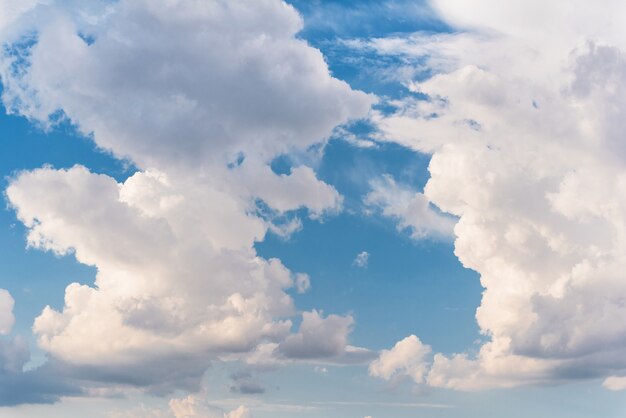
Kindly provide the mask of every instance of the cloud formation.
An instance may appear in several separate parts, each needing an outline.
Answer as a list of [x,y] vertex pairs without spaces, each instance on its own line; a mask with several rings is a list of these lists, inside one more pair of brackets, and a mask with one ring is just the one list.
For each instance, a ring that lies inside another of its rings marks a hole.
[[[433,5],[444,18],[464,31],[444,36],[418,35],[385,43],[369,44],[381,53],[423,59],[437,74],[420,82],[405,80],[414,95],[395,103],[396,112],[374,116],[382,137],[432,155],[424,197],[444,211],[457,216],[455,253],[465,266],[479,272],[485,290],[475,318],[487,340],[476,356],[464,352],[451,356],[436,354],[426,380],[433,386],[466,390],[616,376],[626,374],[626,325],[617,319],[626,314],[624,276],[626,270],[624,201],[625,149],[623,143],[626,77],[623,24],[604,25],[607,13],[617,22],[624,17],[623,2],[607,2],[601,9],[584,2],[499,2],[486,0],[467,4],[454,0],[434,0]],[[613,378],[605,385],[616,386]]]
[[341,196],[306,166],[294,167],[289,174],[277,175],[268,165],[277,155],[325,141],[336,125],[366,116],[375,99],[332,77],[320,52],[294,36],[302,27],[301,18],[293,8],[278,0],[205,2],[200,0],[161,2],[123,0],[96,11],[88,9],[104,5],[53,2],[30,9],[8,23],[0,65],[4,104],[8,110],[50,127],[65,119],[100,147],[137,166],[136,173],[122,182],[79,166],[63,170],[47,167],[15,175],[6,191],[7,199],[28,230],[28,246],[60,254],[73,254],[80,263],[97,267],[96,285],[68,285],[62,310],[46,307],[32,326],[40,347],[66,368],[66,373],[88,381],[142,386],[157,394],[177,388],[197,390],[203,372],[219,354],[253,352],[259,344],[285,343],[287,352],[298,353],[298,336],[329,330],[324,324],[339,324],[329,350],[316,351],[316,356],[332,355],[345,344],[351,320],[330,316],[317,324],[309,323],[289,340],[291,321],[295,311],[288,289],[304,292],[311,286],[308,276],[290,272],[279,260],[259,258],[253,246],[270,230],[286,234],[298,227],[275,226],[273,217],[304,208],[313,219],[341,209]]
[[378,377],[387,380],[391,380],[400,377],[409,377],[417,383],[423,382],[428,370],[428,360],[426,357],[430,354],[431,349],[428,345],[424,345],[414,334],[396,343],[394,347],[389,350],[383,350],[375,361],[371,362],[369,366],[369,372],[371,376]]
[[278,346],[278,350],[288,358],[297,359],[309,359],[338,357],[345,353],[348,343],[347,337],[354,323],[354,319],[350,316],[329,315],[324,318],[321,312],[314,310],[310,312],[303,312],[302,317],[302,322],[297,333],[289,336]]

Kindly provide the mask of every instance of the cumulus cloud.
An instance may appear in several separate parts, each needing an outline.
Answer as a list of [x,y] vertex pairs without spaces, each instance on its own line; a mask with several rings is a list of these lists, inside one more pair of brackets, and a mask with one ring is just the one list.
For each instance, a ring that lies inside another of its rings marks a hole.
[[[200,194],[190,193],[184,201],[170,196],[165,180],[140,172],[122,184],[106,176],[93,174],[81,166],[67,170],[42,169],[22,174],[8,188],[7,195],[17,210],[18,216],[29,229],[28,242],[30,246],[65,254],[72,251],[79,262],[98,267],[97,288],[76,284],[67,286],[64,311],[58,312],[48,306],[36,320],[33,328],[41,347],[63,361],[80,365],[99,365],[108,370],[115,364],[135,375],[138,370],[130,371],[136,366],[172,356],[188,356],[214,351],[248,350],[263,338],[279,338],[289,332],[289,321],[273,321],[272,316],[289,316],[293,310],[292,301],[283,291],[292,285],[292,274],[277,260],[264,260],[255,256],[251,248],[237,248],[237,239],[263,231],[259,221],[233,212],[225,216],[234,216],[233,225],[239,225],[239,237],[218,232],[214,228],[222,228],[191,214],[202,206]],[[147,194],[141,195],[134,193],[140,182]],[[97,347],[92,346],[94,339],[103,340]],[[148,211],[135,208],[144,202]],[[160,212],[158,216],[150,216],[151,210]],[[57,193],[44,193],[53,187]],[[224,211],[225,197],[219,210]]]
[[422,239],[427,237],[440,238],[452,237],[455,221],[452,217],[439,213],[430,204],[428,199],[425,195],[414,190],[407,186],[399,185],[390,175],[386,175],[381,178],[371,181],[371,191],[364,197],[364,203],[371,209],[381,210],[382,215],[397,220],[399,230],[409,230],[413,239]]
[[424,345],[414,334],[396,343],[394,347],[388,350],[383,350],[377,359],[370,363],[369,368],[369,372],[371,376],[378,377],[386,380],[390,380],[404,377],[408,377],[417,383],[422,383],[428,370],[428,360],[426,357],[431,353],[431,349],[428,345]]
[[278,346],[278,350],[288,358],[301,359],[329,358],[342,355],[346,350],[348,341],[347,337],[354,323],[354,319],[350,316],[329,315],[325,317],[319,312],[314,310],[310,312],[303,312],[302,317],[302,322],[297,333],[289,336]]
[[[314,331],[310,326],[286,341],[295,309],[287,290],[295,285],[301,293],[310,287],[308,276],[291,273],[279,260],[259,258],[253,246],[270,230],[286,234],[298,229],[298,221],[279,226],[259,208],[264,207],[278,215],[304,208],[313,219],[341,209],[341,196],[306,166],[294,167],[289,174],[277,175],[268,165],[275,156],[325,141],[336,125],[366,116],[375,99],[332,77],[321,53],[295,36],[303,25],[294,8],[279,0],[205,2],[201,0],[161,2],[123,0],[106,6],[106,14],[91,4],[49,1],[35,18],[21,25],[17,16],[0,58],[3,101],[8,111],[52,128],[59,120],[68,120],[101,148],[134,164],[138,172],[122,182],[79,166],[59,171],[50,167],[19,173],[12,179],[5,195],[28,230],[28,246],[60,254],[73,254],[79,262],[98,269],[94,286],[73,283],[67,287],[63,309],[45,308],[33,325],[39,346],[76,378],[148,387],[155,394],[178,388],[197,390],[203,373],[214,358],[231,353],[254,353],[260,347],[285,341],[288,352],[303,352],[296,341]],[[345,334],[353,321],[330,315],[321,322],[338,333],[314,355],[336,354],[334,350],[345,346]]]
[[[626,368],[626,326],[616,319],[626,314],[624,276],[626,261],[624,255],[625,149],[623,144],[626,74],[622,17],[624,4],[613,0],[598,8],[586,2],[499,2],[487,0],[467,4],[454,0],[434,0],[432,5],[452,24],[464,29],[457,34],[429,38],[423,34],[389,45],[384,53],[420,56],[428,44],[426,62],[432,63],[436,74],[421,82],[406,80],[410,90],[429,97],[412,96],[394,103],[396,112],[373,116],[382,137],[432,155],[429,180],[423,193],[426,200],[460,219],[455,228],[455,253],[466,267],[478,271],[485,290],[475,318],[487,340],[477,354],[435,355],[426,380],[433,386],[466,390],[622,375]],[[412,51],[409,47],[417,39],[424,43]],[[608,15],[615,25],[605,24]]]
[[40,28],[37,43],[29,49],[28,68],[15,69],[13,57],[5,55],[2,76],[5,89],[3,97],[8,110],[50,123],[50,116],[61,109],[85,134],[93,133],[97,144],[144,167],[175,167],[182,170],[196,168],[239,153],[267,158],[295,147],[305,147],[328,136],[333,127],[351,118],[366,115],[372,98],[351,90],[347,84],[331,77],[321,53],[294,36],[302,27],[302,20],[292,7],[275,0],[263,0],[256,2],[217,2],[209,4],[199,1],[163,3],[144,1],[121,1],[100,27],[92,28],[94,42],[90,46],[77,33],[86,23],[72,20],[60,11]]

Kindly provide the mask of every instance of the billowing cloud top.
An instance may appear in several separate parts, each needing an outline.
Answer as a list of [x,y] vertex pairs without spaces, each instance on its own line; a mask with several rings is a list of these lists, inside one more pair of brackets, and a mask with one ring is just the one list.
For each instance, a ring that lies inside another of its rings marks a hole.
[[[68,285],[62,311],[46,307],[33,325],[39,344],[56,361],[90,379],[148,386],[156,392],[178,387],[196,388],[205,367],[219,354],[251,352],[260,343],[277,344],[288,336],[295,311],[287,290],[296,283],[301,293],[309,287],[308,276],[292,274],[279,260],[258,258],[253,246],[273,226],[271,216],[307,207],[312,218],[341,209],[341,196],[306,166],[294,167],[290,174],[276,175],[267,164],[278,154],[325,141],[336,125],[367,116],[373,98],[332,77],[320,52],[294,36],[303,26],[296,10],[280,1],[120,1],[112,4],[48,2],[18,9],[3,19],[5,42],[0,67],[6,109],[48,126],[67,119],[102,148],[133,163],[139,171],[122,183],[79,166],[62,171],[49,167],[17,174],[6,191],[7,198],[28,230],[28,245],[60,254],[74,253],[78,262],[97,267],[96,286]],[[316,323],[306,320],[302,332],[285,341],[287,352],[300,352],[296,338],[337,323],[337,344],[306,354],[318,357],[343,348],[352,319],[332,315],[327,320],[314,314]],[[256,205],[261,200],[271,212],[262,214]]]
[[620,319],[626,314],[625,202],[626,156],[624,142],[626,69],[623,2],[608,2],[599,8],[587,2],[484,1],[468,3],[452,0],[435,0],[433,4],[451,24],[463,29],[454,34],[374,40],[366,45],[379,53],[426,59],[436,74],[419,83],[406,81],[411,90],[428,96],[428,100],[407,98],[392,115],[375,115],[383,139],[397,141],[420,151],[433,154],[429,169],[431,177],[425,188],[425,196],[441,209],[460,218],[455,230],[455,253],[464,265],[479,272],[485,290],[475,318],[487,340],[476,357],[462,352],[452,357],[436,354],[426,381],[433,386],[466,389],[561,381],[582,377],[602,377],[626,374],[626,326]]

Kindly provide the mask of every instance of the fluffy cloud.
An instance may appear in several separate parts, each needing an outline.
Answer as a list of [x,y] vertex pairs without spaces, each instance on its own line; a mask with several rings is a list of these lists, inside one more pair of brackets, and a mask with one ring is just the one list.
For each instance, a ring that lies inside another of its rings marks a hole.
[[[81,166],[67,170],[40,169],[19,176],[7,190],[7,195],[17,210],[18,216],[30,230],[28,237],[29,245],[61,254],[73,251],[79,262],[98,267],[97,288],[75,284],[67,288],[63,313],[47,307],[35,322],[34,331],[38,334],[40,346],[66,362],[85,364],[133,364],[170,353],[182,353],[249,349],[260,338],[276,338],[288,333],[290,322],[270,320],[274,316],[289,316],[292,310],[292,300],[282,291],[292,285],[292,276],[278,260],[264,260],[256,257],[250,248],[237,249],[237,231],[232,228],[231,236],[214,228],[221,227],[193,216],[193,211],[203,207],[200,194],[190,194],[201,201],[179,200],[167,194],[151,196],[125,192],[128,184],[133,192],[140,182],[147,182],[144,191],[168,186],[157,177],[139,173],[120,185],[107,176],[92,174]],[[263,230],[260,222],[233,211],[221,216],[235,216],[231,225],[239,225],[241,237],[252,237]],[[150,208],[144,212],[134,206],[143,203]],[[101,339],[102,343],[93,348],[93,339]],[[229,201],[223,196],[221,212]],[[158,215],[149,215],[151,210],[160,211]],[[202,216],[211,216],[210,212],[203,211]],[[53,188],[56,193],[44,193]]]
[[298,333],[289,336],[279,345],[278,350],[288,358],[301,359],[329,358],[339,356],[345,353],[347,346],[347,337],[353,325],[354,321],[351,316],[328,315],[325,319],[321,313],[314,310],[311,312],[304,312],[302,315],[302,321]]
[[386,175],[381,178],[371,181],[372,190],[365,196],[364,203],[371,209],[381,210],[383,216],[398,220],[398,230],[408,230],[414,239],[421,239],[426,237],[445,238],[452,236],[455,220],[436,211],[430,204],[427,197],[409,187],[397,184],[391,176]]
[[[49,2],[40,14],[35,7],[27,24],[13,23],[11,37],[5,38],[0,67],[6,109],[48,126],[66,118],[100,147],[132,162],[139,170],[123,182],[78,166],[63,171],[47,167],[17,174],[6,191],[9,202],[28,229],[28,246],[61,254],[73,254],[79,262],[98,268],[95,286],[68,285],[62,310],[46,307],[33,326],[40,347],[76,379],[144,386],[158,394],[176,387],[197,390],[202,374],[216,356],[259,351],[258,347],[285,342],[288,352],[299,353],[298,340],[309,335],[334,331],[330,343],[315,352],[318,357],[343,349],[352,320],[332,315],[288,338],[294,307],[287,290],[295,285],[299,292],[310,287],[308,276],[292,274],[279,260],[258,258],[253,246],[270,230],[286,234],[298,228],[298,220],[277,227],[272,218],[304,207],[313,219],[341,208],[341,197],[334,188],[318,180],[311,167],[299,166],[284,175],[276,175],[268,164],[277,155],[324,141],[336,125],[366,116],[373,99],[331,76],[321,53],[295,37],[303,24],[295,9],[280,1],[175,1],[121,1],[107,7],[106,11],[89,9],[95,5]],[[29,37],[34,25],[37,36]]]
[[[364,94],[352,91],[346,83],[331,77],[321,53],[293,36],[302,28],[302,20],[293,8],[278,0],[263,0],[255,2],[199,1],[152,2],[143,1],[121,1],[101,25],[93,27],[84,22],[72,20],[61,11],[40,27],[37,43],[30,48],[26,69],[11,56],[5,56],[2,76],[5,87],[4,102],[11,111],[46,122],[50,122],[50,116],[61,110],[86,134],[93,134],[98,145],[145,167],[188,169],[198,172],[198,168],[241,153],[267,158],[295,147],[305,147],[326,137],[337,124],[366,114],[373,99]],[[79,36],[79,31],[87,31],[95,40],[91,45]]]
[[[487,340],[477,355],[462,353],[451,356],[436,354],[426,379],[430,385],[464,390],[623,375],[626,370],[626,325],[617,319],[626,315],[624,275],[626,181],[624,130],[626,71],[623,29],[623,3],[610,2],[599,8],[584,2],[508,2],[504,4],[488,0],[466,4],[453,0],[432,1],[443,17],[466,31],[444,36],[421,35],[370,45],[381,53],[424,59],[437,73],[422,82],[406,81],[409,89],[427,96],[428,101],[415,96],[393,103],[398,109],[390,115],[375,115],[382,137],[432,155],[424,197],[442,210],[457,216],[455,252],[464,265],[479,272],[485,290],[475,318]],[[617,379],[607,379],[605,387],[617,387]]]
[[383,350],[377,359],[370,363],[369,368],[369,372],[371,376],[378,377],[386,380],[390,380],[401,377],[408,377],[412,379],[417,383],[422,383],[428,370],[428,360],[425,358],[430,354],[431,349],[428,345],[424,345],[414,334],[396,343],[394,347],[389,350]]

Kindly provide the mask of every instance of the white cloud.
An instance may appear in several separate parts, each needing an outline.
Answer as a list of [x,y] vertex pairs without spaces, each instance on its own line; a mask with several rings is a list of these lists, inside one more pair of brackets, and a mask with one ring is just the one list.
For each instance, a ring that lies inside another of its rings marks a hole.
[[[66,171],[45,168],[23,174],[13,181],[6,194],[29,230],[28,245],[64,254],[73,250],[78,261],[98,267],[97,288],[75,284],[68,286],[62,313],[47,307],[33,325],[41,347],[67,362],[83,364],[140,362],[149,358],[190,350],[239,350],[251,347],[261,338],[276,338],[287,333],[291,323],[271,320],[272,316],[290,315],[292,309],[291,299],[282,291],[293,284],[291,274],[278,260],[264,260],[255,256],[250,248],[237,248],[245,238],[251,242],[257,233],[263,233],[261,222],[234,210],[224,213],[229,204],[228,196],[221,195],[217,214],[209,213],[212,197],[200,191],[187,193],[179,188],[185,198],[181,200],[172,198],[170,189],[164,179],[140,173],[121,184],[106,176],[92,174],[80,166]],[[232,217],[229,225],[237,225],[239,230],[216,224],[213,219]],[[125,193],[127,185],[133,191],[141,183],[149,194]],[[93,348],[93,338],[102,339],[102,343]],[[52,188],[56,190],[54,194],[44,192]]]
[[[61,254],[73,253],[79,262],[98,268],[95,286],[72,284],[67,287],[62,310],[46,307],[33,326],[40,347],[83,378],[146,386],[158,394],[176,387],[197,389],[202,374],[212,359],[232,353],[255,352],[258,347],[283,341],[290,331],[293,302],[286,290],[294,285],[301,292],[310,287],[308,276],[292,274],[278,259],[265,260],[257,255],[254,246],[270,229],[287,235],[300,227],[298,219],[279,226],[259,212],[258,199],[279,215],[305,207],[312,219],[341,209],[341,196],[306,166],[294,167],[289,175],[275,175],[268,163],[277,155],[324,141],[338,124],[366,116],[374,99],[332,77],[321,53],[295,36],[303,24],[294,8],[279,0],[205,2],[200,0],[159,2],[121,0],[97,16],[85,5],[54,1],[22,28],[26,37],[34,24],[38,32],[36,43],[9,44],[0,58],[3,100],[8,110],[50,126],[61,113],[104,149],[135,164],[140,170],[122,183],[79,166],[63,171],[49,167],[17,174],[5,193],[28,232],[28,246]],[[323,320],[346,331],[351,325],[331,315]],[[328,343],[345,346],[345,334]],[[87,43],[78,32],[94,38]]]
[[329,315],[325,318],[321,312],[314,311],[302,313],[302,321],[298,333],[289,336],[279,345],[278,350],[288,358],[299,359],[331,358],[339,356],[345,353],[348,341],[347,337],[354,323],[354,319],[350,316]]
[[486,0],[467,4],[454,0],[432,1],[444,18],[466,30],[453,35],[429,37],[423,34],[389,45],[384,54],[433,54],[425,59],[438,73],[420,84],[406,80],[412,90],[429,96],[429,101],[411,98],[393,103],[399,108],[393,115],[374,115],[382,137],[433,155],[429,168],[431,176],[424,190],[424,199],[460,218],[455,228],[455,253],[466,267],[479,271],[485,291],[476,315],[481,330],[489,339],[476,354],[436,355],[426,380],[433,386],[466,390],[547,382],[566,382],[579,376],[602,377],[622,375],[626,368],[626,325],[614,319],[626,314],[624,276],[626,261],[624,257],[626,214],[626,149],[623,145],[626,81],[624,2],[610,1],[601,7],[585,2],[501,2]]
[[626,390],[626,377],[620,376],[609,376],[603,381],[602,386],[612,391],[621,391]]
[[389,350],[383,350],[377,359],[370,363],[369,368],[369,372],[371,376],[378,377],[386,380],[390,380],[404,377],[408,377],[417,383],[422,383],[427,372],[429,363],[426,357],[431,353],[431,349],[428,345],[424,345],[415,335],[411,335],[396,343],[394,347]]
[[441,238],[452,237],[455,219],[437,212],[430,204],[428,199],[425,195],[414,190],[407,186],[397,184],[391,176],[385,174],[382,178],[370,181],[372,190],[364,197],[364,203],[370,208],[380,210],[384,216],[398,220],[398,230],[408,229],[414,239],[422,239],[428,237]]
[[331,77],[321,53],[294,36],[302,27],[301,19],[293,8],[279,1],[229,2],[223,0],[209,4],[201,1],[156,3],[148,1],[121,1],[105,23],[93,30],[96,41],[88,46],[76,33],[81,22],[73,22],[68,15],[52,19],[41,26],[38,43],[33,47],[24,72],[9,68],[11,57],[5,57],[2,78],[5,85],[4,102],[10,110],[45,122],[56,110],[62,110],[85,133],[93,133],[97,144],[123,157],[129,157],[142,167],[173,168],[184,171],[213,163],[222,164],[220,159],[240,153],[264,160],[294,147],[305,147],[328,136],[334,126],[351,118],[365,116],[373,99],[351,89],[347,84]]
[[353,262],[353,266],[354,265],[361,268],[366,268],[368,264],[370,254],[366,251],[362,251],[356,256]]
[[174,398],[169,401],[169,407],[175,418],[251,418],[251,411],[246,407],[242,405],[231,411],[225,413],[220,411],[219,408],[212,407],[205,401],[204,401],[195,395],[190,395],[181,399]]
[[0,289],[0,334],[5,335],[9,334],[11,332],[15,319],[13,314],[14,300],[8,291],[4,289]]

